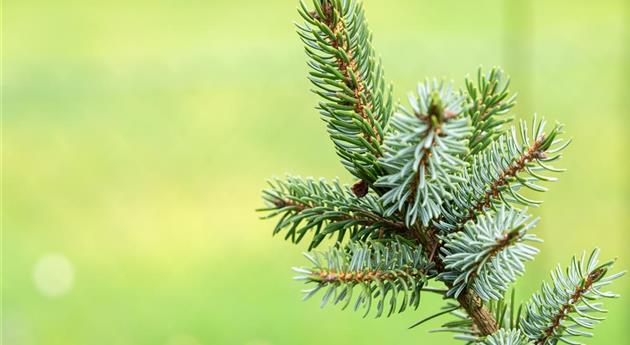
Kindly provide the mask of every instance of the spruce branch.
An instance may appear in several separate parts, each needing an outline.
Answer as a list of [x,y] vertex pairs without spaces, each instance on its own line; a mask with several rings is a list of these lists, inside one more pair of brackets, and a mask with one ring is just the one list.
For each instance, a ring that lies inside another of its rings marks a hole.
[[449,235],[445,245],[441,249],[442,259],[445,270],[436,277],[452,286],[447,295],[457,297],[466,288],[472,289],[485,301],[502,299],[510,284],[525,272],[524,261],[533,260],[534,255],[538,253],[537,249],[523,242],[528,241],[541,241],[527,231],[536,225],[537,220],[529,221],[530,217],[524,212],[502,206],[496,213],[479,217],[477,223],[467,223],[463,231]]
[[328,131],[344,166],[353,175],[371,184],[383,173],[376,162],[383,153],[381,145],[384,138],[387,124],[392,112],[391,86],[386,86],[383,69],[372,46],[372,35],[367,26],[362,5],[354,1],[326,0],[313,0],[314,10],[309,10],[302,0],[298,10],[304,21],[303,25],[297,25],[299,35],[305,45],[306,54],[310,58],[309,65],[311,69],[309,79],[317,88],[313,91],[322,98],[318,108],[323,119],[328,125]]
[[438,217],[441,213],[441,204],[452,197],[456,182],[466,182],[459,176],[467,164],[460,158],[468,152],[468,138],[470,134],[470,120],[462,115],[461,105],[463,98],[460,94],[454,92],[451,85],[433,80],[418,85],[417,96],[409,95],[412,112],[403,107],[394,116],[391,123],[391,130],[385,140],[385,155],[380,161],[387,174],[378,179],[375,185],[388,191],[381,197],[387,208],[385,215],[389,216],[401,211],[405,214],[405,225],[410,226],[419,219],[425,227],[430,220]]
[[311,178],[304,179],[300,177],[288,176],[286,180],[274,179],[269,181],[270,189],[263,191],[263,197],[269,207],[259,210],[268,213],[264,218],[280,217],[274,230],[274,234],[286,229],[285,239],[291,239],[294,243],[298,243],[309,233],[313,234],[309,249],[317,246],[327,237],[337,234],[337,241],[341,242],[348,235],[353,240],[399,236],[412,236],[411,232],[406,228],[402,222],[394,217],[386,217],[384,209],[377,196],[370,194],[360,198],[356,197],[348,186],[342,186],[337,179],[329,183],[324,178],[317,181]]
[[[389,123],[392,112],[391,88],[385,85],[382,67],[375,54],[361,4],[358,0],[313,0],[312,10],[301,1],[299,12],[305,23],[296,25],[309,59],[309,77],[320,100],[318,107],[343,165],[358,181],[350,187],[339,182],[289,176],[284,180],[274,179],[263,193],[265,218],[278,218],[273,234],[285,231],[285,238],[297,243],[310,235],[309,251],[332,237],[331,249],[306,254],[312,265],[306,268],[296,268],[300,279],[314,287],[306,291],[305,299],[323,290],[322,306],[329,303],[365,309],[365,316],[376,304],[376,317],[419,307],[421,292],[437,293],[447,300],[443,308],[412,326],[449,314],[457,317],[435,331],[454,332],[457,338],[472,344],[554,345],[560,341],[577,344],[572,337],[587,336],[600,319],[601,308],[599,299],[617,297],[600,289],[624,273],[606,275],[613,262],[597,265],[598,250],[587,260],[574,258],[565,275],[560,269],[552,273],[553,283],[547,284],[525,305],[515,305],[514,292],[507,298],[507,290],[524,271],[524,263],[532,259],[538,250],[526,243],[539,240],[528,231],[536,224],[521,208],[538,205],[542,202],[526,196],[529,191],[545,192],[544,182],[557,180],[546,174],[563,171],[550,165],[561,158],[560,152],[571,142],[562,138],[562,124],[548,127],[545,120],[534,118],[530,129],[523,120],[516,126],[504,127],[511,119],[508,113],[515,103],[515,95],[509,91],[509,80],[497,67],[484,74],[480,68],[475,82],[466,78],[464,91],[455,92],[450,84],[434,81],[420,84],[417,93],[409,97],[410,109],[400,107]],[[432,279],[444,283],[446,288],[427,286]]]
[[409,307],[414,309],[419,306],[421,293],[426,283],[431,266],[427,263],[420,247],[414,247],[399,241],[390,241],[386,242],[373,241],[369,242],[351,242],[345,248],[333,247],[325,252],[316,252],[305,255],[313,266],[309,268],[293,268],[296,272],[301,273],[295,279],[317,284],[314,288],[304,291],[306,300],[319,291],[326,288],[321,304],[322,308],[330,301],[335,304],[342,303],[342,309],[347,308],[352,301],[353,293],[358,294],[354,300],[354,310],[365,308],[363,316],[367,316],[375,300],[377,310],[376,317],[380,317],[387,309],[387,317],[396,312],[402,312]]
[[521,190],[525,188],[538,192],[543,192],[548,189],[537,183],[544,181],[556,181],[555,178],[542,175],[541,171],[554,172],[564,171],[553,167],[549,164],[561,158],[560,152],[571,142],[558,137],[562,132],[562,125],[557,124],[547,133],[545,132],[546,122],[543,118],[539,122],[536,117],[532,123],[532,137],[529,136],[526,123],[522,120],[519,127],[520,139],[519,141],[516,127],[512,127],[509,132],[501,136],[482,152],[474,156],[471,165],[470,172],[464,170],[463,179],[467,181],[458,185],[451,203],[446,205],[440,219],[434,223],[440,230],[448,232],[461,230],[463,225],[468,221],[475,221],[479,215],[502,204],[528,206],[537,207],[542,201],[529,199],[522,195]]
[[516,95],[510,95],[509,87],[510,81],[499,68],[493,68],[485,75],[480,67],[477,73],[477,78],[476,82],[466,78],[465,82],[467,115],[471,118],[474,130],[469,141],[470,153],[470,157],[484,149],[503,133],[502,125],[511,121],[511,117],[505,116],[516,103]]
[[526,312],[520,326],[525,333],[535,345],[542,345],[555,344],[560,341],[570,344],[581,344],[572,338],[575,337],[584,336],[588,337],[592,336],[591,330],[604,318],[600,315],[606,312],[599,300],[606,298],[618,298],[617,294],[601,291],[608,284],[626,273],[622,272],[607,276],[608,272],[613,267],[614,261],[609,261],[603,264],[598,265],[599,249],[595,249],[587,260],[584,252],[579,260],[575,255],[565,273],[559,266],[551,273],[552,283],[543,283],[541,290],[533,295],[531,300],[526,306]]

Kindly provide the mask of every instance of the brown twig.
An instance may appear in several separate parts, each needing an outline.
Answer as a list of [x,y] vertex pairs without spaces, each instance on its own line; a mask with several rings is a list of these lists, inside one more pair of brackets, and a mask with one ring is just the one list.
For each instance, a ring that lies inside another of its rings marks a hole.
[[332,270],[323,270],[315,272],[311,275],[311,279],[327,283],[340,282],[352,282],[356,283],[372,281],[374,279],[381,281],[388,280],[393,281],[401,277],[416,277],[421,278],[427,273],[420,270],[409,268],[407,268],[399,272],[395,272],[375,270],[358,271],[348,272],[339,272]]

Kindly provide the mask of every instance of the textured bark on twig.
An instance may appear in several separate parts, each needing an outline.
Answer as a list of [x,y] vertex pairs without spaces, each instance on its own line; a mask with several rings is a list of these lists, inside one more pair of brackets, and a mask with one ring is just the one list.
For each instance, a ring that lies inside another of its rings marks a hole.
[[492,334],[498,330],[498,325],[492,314],[483,304],[481,299],[473,290],[465,289],[458,297],[457,299],[460,304],[466,311],[473,321],[475,327],[479,332],[483,336]]

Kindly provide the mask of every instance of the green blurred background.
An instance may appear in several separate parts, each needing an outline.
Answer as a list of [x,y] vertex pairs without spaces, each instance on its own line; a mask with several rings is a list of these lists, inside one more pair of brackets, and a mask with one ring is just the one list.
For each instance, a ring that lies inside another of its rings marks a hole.
[[[305,56],[291,24],[297,17],[295,1],[21,1],[3,3],[4,208],[2,344],[154,344],[177,345],[222,344],[457,344],[447,335],[425,333],[445,319],[409,331],[405,327],[439,307],[440,300],[427,296],[423,309],[384,319],[362,319],[359,314],[319,308],[316,300],[304,303],[289,267],[305,263],[300,254],[304,249],[271,237],[272,223],[258,220],[259,195],[267,177],[289,173],[351,179],[338,163],[314,107],[316,99],[307,89]],[[546,240],[538,257],[519,281],[519,299],[528,297],[556,263],[566,264],[573,253],[601,246],[604,258],[619,257],[617,268],[627,268],[630,221],[629,172],[630,7],[623,0],[593,1],[367,1],[365,6],[377,47],[399,100],[425,76],[447,77],[462,85],[463,77],[480,66],[502,65],[513,78],[513,87],[520,95],[516,113],[528,118],[535,112],[563,122],[574,141],[563,164],[569,169],[544,197],[546,202],[536,213],[544,217],[536,232]],[[626,276],[614,288],[625,296],[608,304],[611,316],[599,328],[590,344],[629,344],[625,327],[630,321],[630,284]]]

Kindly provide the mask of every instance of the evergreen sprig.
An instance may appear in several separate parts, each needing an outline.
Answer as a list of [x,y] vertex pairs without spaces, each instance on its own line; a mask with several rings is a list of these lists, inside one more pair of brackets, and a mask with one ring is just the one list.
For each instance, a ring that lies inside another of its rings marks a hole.
[[337,241],[341,242],[348,235],[353,240],[362,240],[373,237],[391,237],[397,235],[404,235],[409,232],[402,222],[394,217],[387,217],[383,206],[377,196],[371,193],[361,198],[354,195],[348,186],[343,185],[336,179],[329,183],[325,179],[315,180],[311,178],[303,178],[295,176],[288,176],[286,180],[274,179],[269,181],[270,188],[263,192],[263,197],[268,207],[259,210],[268,213],[265,218],[281,217],[274,230],[274,234],[286,229],[285,239],[290,239],[293,243],[298,243],[309,233],[313,233],[309,249],[317,246],[327,237],[337,235]]
[[607,312],[602,308],[602,304],[598,301],[608,298],[617,298],[619,295],[601,290],[626,272],[622,272],[606,276],[613,265],[615,261],[609,261],[598,265],[599,250],[595,249],[587,259],[584,252],[580,258],[573,257],[569,266],[564,272],[559,266],[551,273],[552,283],[543,283],[541,290],[533,296],[531,300],[526,306],[526,312],[520,326],[535,345],[551,345],[561,341],[568,344],[582,344],[573,338],[582,336],[591,337],[594,326],[604,319],[603,314]]
[[539,250],[523,242],[540,240],[527,232],[536,225],[537,220],[530,221],[530,217],[524,212],[502,206],[496,213],[479,217],[477,223],[468,223],[461,232],[450,234],[442,248],[442,259],[445,269],[437,278],[452,286],[446,295],[457,297],[466,288],[471,288],[485,301],[502,299],[510,284],[525,271],[524,262],[533,259]]
[[560,152],[571,142],[558,136],[562,133],[562,125],[557,124],[549,132],[545,132],[546,122],[543,118],[539,121],[535,116],[532,125],[532,136],[528,132],[528,125],[522,120],[518,129],[512,126],[509,132],[502,135],[483,151],[473,157],[469,171],[465,170],[462,177],[466,181],[458,185],[451,203],[443,205],[442,218],[436,222],[436,226],[442,230],[448,232],[458,230],[468,221],[475,221],[478,215],[501,204],[537,207],[542,201],[530,199],[524,196],[521,192],[525,188],[538,192],[543,192],[548,189],[538,183],[545,181],[557,181],[552,177],[541,174],[545,172],[559,172],[564,170],[553,167],[550,163],[561,159]]
[[304,43],[310,66],[309,79],[317,88],[313,91],[322,99],[317,108],[328,126],[328,131],[343,165],[355,176],[370,183],[374,182],[382,172],[376,161],[383,153],[381,145],[385,135],[386,126],[393,110],[391,92],[391,86],[386,86],[383,69],[372,45],[372,35],[368,28],[361,4],[355,1],[325,0],[314,0],[312,11],[301,0],[298,11],[304,20],[302,25],[297,24],[299,36]]
[[511,95],[509,89],[510,79],[506,77],[501,69],[495,67],[485,74],[479,67],[476,82],[466,78],[465,83],[465,88],[467,93],[466,100],[466,109],[467,114],[471,119],[474,130],[469,141],[469,145],[472,156],[484,149],[503,133],[502,125],[511,121],[511,117],[505,116],[516,103],[516,95]]
[[327,289],[322,298],[321,308],[330,301],[335,304],[342,303],[342,309],[347,308],[353,302],[354,311],[364,307],[364,318],[370,312],[372,305],[376,304],[376,317],[380,317],[386,310],[388,316],[395,312],[402,312],[409,307],[415,308],[419,307],[421,293],[425,285],[431,265],[427,263],[420,247],[416,247],[397,241],[384,242],[374,241],[370,242],[353,242],[342,248],[334,247],[325,252],[304,253],[313,266],[309,268],[293,268],[296,272],[301,273],[295,279],[317,284],[312,288],[305,291],[305,299],[309,298],[322,289]]
[[411,112],[402,106],[392,119],[390,132],[385,140],[385,155],[381,160],[381,165],[387,173],[376,181],[376,186],[389,190],[381,197],[387,208],[385,215],[389,216],[404,210],[406,226],[414,224],[418,218],[425,227],[430,220],[441,215],[441,204],[452,197],[456,182],[464,183],[460,175],[466,164],[461,157],[468,153],[468,140],[471,130],[469,118],[462,116],[462,106],[463,97],[447,83],[435,81],[418,84],[417,96],[409,96]]
[[[577,336],[590,336],[591,330],[601,319],[601,299],[617,297],[601,289],[623,273],[608,275],[612,262],[597,264],[598,250],[588,258],[574,258],[566,272],[559,269],[552,273],[553,282],[544,284],[527,304],[516,304],[514,289],[508,297],[507,291],[525,271],[524,263],[533,259],[538,250],[528,243],[540,240],[530,232],[536,223],[524,208],[537,206],[542,202],[529,194],[546,191],[545,183],[557,180],[551,175],[563,170],[554,166],[570,141],[564,138],[562,124],[551,125],[535,116],[531,125],[522,120],[516,125],[509,125],[516,97],[509,89],[509,80],[500,69],[478,70],[476,80],[466,79],[460,92],[448,83],[433,80],[419,84],[417,91],[409,97],[409,107],[400,106],[393,116],[391,87],[386,86],[382,66],[373,48],[362,5],[359,0],[313,0],[310,9],[301,1],[298,11],[304,22],[296,26],[309,60],[309,77],[320,100],[318,107],[342,163],[357,182],[351,187],[334,180],[291,177],[270,180],[270,187],[263,192],[265,218],[277,219],[274,234],[284,231],[284,238],[298,244],[309,237],[309,267],[295,269],[311,288],[306,291],[305,299],[322,291],[322,306],[330,303],[364,310],[364,316],[376,308],[376,317],[419,307],[422,292],[437,293],[445,299],[444,305],[436,312],[414,323],[411,328],[448,315],[456,318],[443,323],[437,332],[450,332],[468,344],[505,345],[554,345],[561,341],[575,345]],[[313,250],[324,243],[331,245],[327,251]],[[432,281],[445,286],[428,287]]]

